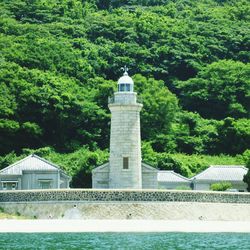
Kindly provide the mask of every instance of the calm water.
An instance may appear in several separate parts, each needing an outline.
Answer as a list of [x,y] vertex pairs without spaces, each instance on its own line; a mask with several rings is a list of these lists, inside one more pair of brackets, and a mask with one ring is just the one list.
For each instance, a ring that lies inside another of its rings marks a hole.
[[54,234],[48,233],[23,234],[17,233],[4,233],[0,235],[0,249],[8,250],[9,249],[64,249],[141,249],[188,249],[221,249],[225,250],[234,249],[250,249],[250,234],[224,233],[52,233]]

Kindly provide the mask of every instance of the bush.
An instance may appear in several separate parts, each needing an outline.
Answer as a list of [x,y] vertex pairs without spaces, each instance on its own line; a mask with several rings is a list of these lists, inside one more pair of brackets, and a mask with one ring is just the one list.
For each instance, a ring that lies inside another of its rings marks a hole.
[[228,189],[232,188],[232,184],[229,182],[222,182],[218,183],[214,183],[210,186],[210,190],[215,191],[226,191]]
[[242,156],[245,161],[245,164],[248,169],[248,173],[247,171],[246,175],[244,175],[243,180],[247,185],[248,186],[247,189],[250,193],[250,150],[246,150],[243,154]]

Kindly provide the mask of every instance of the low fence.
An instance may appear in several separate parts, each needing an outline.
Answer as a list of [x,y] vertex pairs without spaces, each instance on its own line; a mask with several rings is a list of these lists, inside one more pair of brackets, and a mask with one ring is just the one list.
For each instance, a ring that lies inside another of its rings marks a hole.
[[218,192],[193,191],[147,190],[105,190],[83,189],[68,189],[62,190],[38,190],[16,191],[0,191],[0,202],[26,202],[49,201],[74,201],[97,202],[192,202],[225,203],[241,203],[250,204],[250,193],[240,193]]

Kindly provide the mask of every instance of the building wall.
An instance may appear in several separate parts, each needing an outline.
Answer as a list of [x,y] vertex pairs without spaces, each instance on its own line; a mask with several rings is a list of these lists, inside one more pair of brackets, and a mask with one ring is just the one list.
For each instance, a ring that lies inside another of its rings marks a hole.
[[142,188],[145,189],[157,189],[158,187],[157,176],[158,170],[145,164],[146,163],[142,163]]
[[92,188],[101,189],[109,188],[109,172],[94,172],[96,173],[92,173]]
[[42,180],[51,180],[51,189],[57,189],[58,187],[58,181],[59,176],[58,175],[58,171],[49,171],[51,172],[45,171],[23,171],[22,180],[22,188],[23,190],[34,189],[41,189],[40,182]]
[[153,172],[142,172],[142,188],[145,189],[155,189],[159,188],[157,186],[157,173]]
[[[210,190],[210,186],[214,183],[219,183],[224,181],[218,181],[214,182],[210,181],[212,182],[202,183],[196,182],[194,186],[194,190]],[[232,189],[235,189],[241,191],[247,192],[247,184],[242,181],[243,182],[236,182],[238,183],[231,182],[232,186],[231,190]]]
[[69,180],[66,176],[60,175],[60,187],[61,189],[65,188],[69,188]]
[[190,187],[190,183],[180,182],[158,182],[158,188],[161,189],[177,189],[182,187],[185,188],[189,189]]
[[106,163],[98,167],[93,170],[92,171],[92,188],[98,189],[102,189],[109,188],[109,163]]
[[208,183],[195,183],[194,186],[194,190],[209,190],[210,188],[210,184]]
[[247,192],[247,184],[243,182],[241,183],[236,183],[234,184],[233,182],[232,186],[232,189],[238,189],[236,190]]

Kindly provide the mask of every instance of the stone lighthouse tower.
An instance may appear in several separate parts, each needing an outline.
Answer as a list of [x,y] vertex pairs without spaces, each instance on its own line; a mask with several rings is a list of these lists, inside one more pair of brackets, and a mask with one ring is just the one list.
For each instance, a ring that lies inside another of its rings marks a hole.
[[118,81],[118,91],[114,93],[114,97],[110,99],[108,106],[111,112],[111,134],[110,139],[109,180],[109,188],[135,188],[139,189],[142,188],[141,151],[140,119],[140,112],[143,105],[137,102],[137,93],[134,92],[134,83],[131,77],[129,77],[126,66],[123,75]]
[[137,93],[134,92],[134,83],[131,77],[129,77],[126,66],[123,75],[118,81],[118,88],[113,97],[109,99],[109,104],[108,106],[111,112],[111,123],[110,146],[110,155],[109,162],[97,167],[92,170],[92,187],[98,189],[102,188],[103,189],[109,188],[114,189],[142,189],[140,188],[154,189],[158,187],[157,178],[158,170],[142,162],[141,155],[140,115],[140,112],[143,105],[137,101]]

